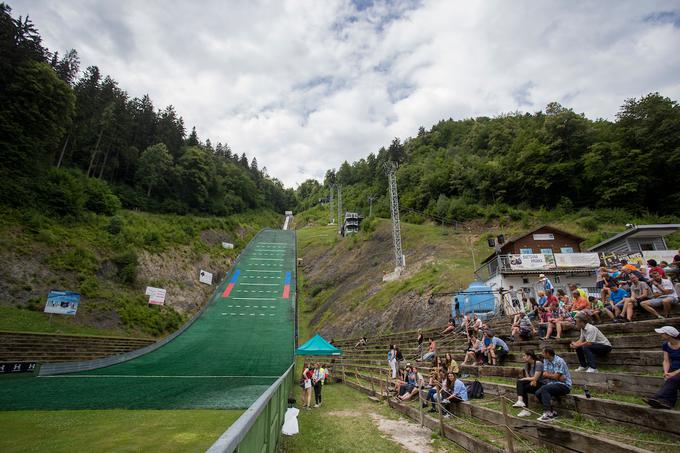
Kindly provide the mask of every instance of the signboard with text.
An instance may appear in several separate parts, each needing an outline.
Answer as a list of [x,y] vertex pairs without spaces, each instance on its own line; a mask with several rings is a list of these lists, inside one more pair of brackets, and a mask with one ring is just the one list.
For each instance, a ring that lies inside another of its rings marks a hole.
[[199,279],[200,282],[206,284],[211,285],[212,283],[213,274],[209,272],[202,270],[200,270]]
[[49,292],[47,302],[45,306],[44,312],[54,314],[75,315],[79,306],[80,298],[80,294],[70,291],[61,291],[53,290]]
[[146,291],[145,293],[149,298],[149,304],[162,305],[164,304],[166,295],[166,290],[162,288],[146,287]]
[[600,266],[600,259],[597,253],[560,253],[554,255],[556,266],[561,268],[580,267],[590,267],[595,268]]

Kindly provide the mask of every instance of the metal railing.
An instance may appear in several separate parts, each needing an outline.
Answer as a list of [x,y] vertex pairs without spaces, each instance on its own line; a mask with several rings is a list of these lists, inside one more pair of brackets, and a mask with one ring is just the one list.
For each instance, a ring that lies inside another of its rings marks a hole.
[[288,404],[288,398],[292,391],[294,384],[294,364],[289,367],[287,371],[272,384],[220,437],[207,451],[207,453],[230,453],[234,452],[245,453],[253,452],[272,453],[276,451]]

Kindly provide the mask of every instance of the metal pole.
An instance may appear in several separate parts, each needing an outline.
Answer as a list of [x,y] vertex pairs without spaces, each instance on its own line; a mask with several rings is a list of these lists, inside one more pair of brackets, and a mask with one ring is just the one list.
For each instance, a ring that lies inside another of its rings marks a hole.
[[505,390],[501,388],[500,394],[501,406],[502,414],[503,414],[506,433],[506,438],[507,448],[509,453],[514,453],[513,435],[511,430],[509,426],[509,421],[507,413],[505,394]]
[[[437,387],[438,401],[437,408],[438,406],[439,424],[439,433],[442,437],[444,434],[444,427],[443,418],[442,405],[441,390],[441,386]],[[513,453],[515,452],[510,452]]]
[[418,398],[419,404],[419,409],[420,423],[421,427],[424,427],[423,406],[422,391],[422,387],[419,387],[418,391],[419,399]]
[[339,184],[337,187],[338,192],[337,199],[337,204],[338,216],[337,214],[338,222],[338,233],[341,233],[343,223],[341,210],[342,212],[342,196],[341,187]]

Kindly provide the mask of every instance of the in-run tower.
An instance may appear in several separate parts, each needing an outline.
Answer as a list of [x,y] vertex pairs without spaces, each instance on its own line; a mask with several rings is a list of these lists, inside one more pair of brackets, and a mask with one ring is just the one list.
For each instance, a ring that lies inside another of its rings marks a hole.
[[405,266],[405,260],[402,249],[400,227],[399,206],[396,177],[396,173],[397,165],[392,162],[387,162],[386,167],[388,177],[390,196],[390,201],[393,235],[393,239],[395,258],[395,272],[399,273]]

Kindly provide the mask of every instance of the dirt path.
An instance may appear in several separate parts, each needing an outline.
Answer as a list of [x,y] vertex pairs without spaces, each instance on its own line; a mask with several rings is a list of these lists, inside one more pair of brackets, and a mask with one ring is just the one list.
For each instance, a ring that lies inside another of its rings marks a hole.
[[388,418],[374,412],[356,411],[336,411],[327,413],[329,416],[348,417],[367,416],[371,418],[381,432],[393,441],[399,444],[409,451],[416,453],[430,453],[434,451],[432,447],[432,432],[428,429],[402,419],[396,420]]

